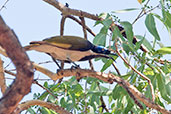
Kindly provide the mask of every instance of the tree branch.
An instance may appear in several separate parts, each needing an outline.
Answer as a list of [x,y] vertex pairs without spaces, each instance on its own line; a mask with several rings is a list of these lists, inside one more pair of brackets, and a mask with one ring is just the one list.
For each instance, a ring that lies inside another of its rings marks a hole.
[[45,107],[49,109],[51,109],[60,114],[71,114],[71,113],[65,110],[61,107],[57,105],[52,103],[39,100],[29,100],[31,101],[27,101],[20,104],[19,105],[16,111],[14,112],[17,114],[24,110],[28,109],[29,107],[37,105],[40,106]]
[[[5,23],[0,15],[0,44],[5,50],[8,56],[13,62],[16,67],[17,71],[17,77],[10,87],[10,88],[7,89],[4,95],[0,100],[0,114],[10,114],[14,111],[18,104],[24,96],[30,92],[30,88],[32,83],[33,77],[33,72],[32,65],[23,49],[18,41],[16,36]],[[26,86],[23,86],[24,85]]]
[[100,20],[102,19],[97,16],[93,14],[92,14],[79,10],[69,8],[59,2],[55,0],[42,0],[50,4],[55,7],[63,13],[61,14],[68,15],[72,15],[70,14],[81,17],[85,17],[95,20]]
[[152,101],[156,100],[155,99],[155,96],[153,86],[150,79],[136,69],[130,64],[128,62],[120,53],[117,46],[117,43],[115,43],[116,52],[127,65],[134,71],[139,75],[146,80],[147,80],[151,90],[152,97]]
[[5,93],[7,87],[6,86],[5,79],[3,66],[3,62],[0,56],[0,87],[3,94]]
[[[79,24],[82,25],[81,21],[79,20],[75,17],[71,15],[67,15],[67,18],[69,18],[73,20]],[[88,32],[94,36],[96,36],[96,35],[89,27],[85,25],[85,27]]]
[[118,83],[121,86],[127,91],[129,95],[134,95],[134,98],[136,99],[133,99],[135,102],[139,100],[140,101],[144,103],[147,107],[154,109],[164,114],[170,114],[171,112],[170,110],[170,112],[159,105],[154,103],[154,102],[147,98],[133,86],[128,82],[119,77],[116,76],[112,74],[107,74],[100,72],[96,72],[92,70],[84,69],[64,69],[57,72],[57,74],[50,71],[49,70],[42,67],[34,63],[34,65],[35,69],[43,73],[49,77],[53,80],[57,80],[64,77],[74,76],[81,77],[87,77],[87,76],[96,78],[105,82],[112,84],[114,82]]
[[45,90],[51,95],[55,98],[58,99],[57,96],[56,96],[51,92],[52,91],[38,83],[37,80],[34,80],[33,83],[38,85],[40,87]]
[[[55,0],[42,0],[48,3],[56,8],[62,12],[62,14],[67,15],[74,15],[80,17],[84,17],[94,20],[98,21],[96,20],[102,20],[100,21],[104,20],[103,18],[99,18],[99,17],[93,14],[88,13],[83,11],[69,8],[59,2]],[[110,28],[111,32],[112,31],[112,27],[116,25],[119,29],[124,37],[127,38],[125,31],[123,27],[114,23]],[[142,51],[147,52],[149,51],[142,45],[141,44],[140,48]],[[133,40],[134,45],[135,43],[139,41],[137,39],[134,35]]]

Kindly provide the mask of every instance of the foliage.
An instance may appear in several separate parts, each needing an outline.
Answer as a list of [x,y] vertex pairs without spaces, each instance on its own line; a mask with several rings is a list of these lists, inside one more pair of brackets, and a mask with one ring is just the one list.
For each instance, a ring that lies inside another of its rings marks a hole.
[[[96,21],[95,26],[100,25],[101,23],[102,27],[100,31],[95,37],[93,42],[94,44],[109,47],[106,42],[107,37],[110,37],[111,43],[111,48],[114,49],[114,43],[116,42],[124,49],[119,51],[124,54],[127,59],[130,60],[130,64],[134,61],[134,67],[140,72],[146,75],[151,81],[154,88],[156,98],[155,103],[156,103],[163,107],[171,103],[171,84],[170,80],[171,68],[171,62],[168,61],[166,55],[171,54],[171,47],[162,47],[158,49],[155,47],[160,47],[160,41],[162,38],[158,32],[157,27],[156,21],[157,19],[161,21],[170,34],[171,27],[171,23],[170,4],[171,1],[167,0],[161,0],[157,7],[149,5],[147,0],[137,0],[142,6],[141,10],[143,10],[141,16],[137,18],[137,20],[143,16],[146,16],[144,23],[152,38],[153,38],[152,45],[149,39],[145,36],[139,35],[134,35],[133,26],[135,25],[127,21],[122,21],[116,16],[113,15],[118,12],[114,11],[110,14],[111,13],[103,13],[99,16],[105,20],[101,21]],[[146,114],[152,110],[148,108],[147,109],[143,103],[144,109],[145,110],[141,110],[134,102],[127,92],[120,86],[118,84],[107,87],[105,83],[97,79],[91,78],[89,77],[81,79],[81,81],[77,81],[75,77],[73,77],[65,81],[60,84],[49,85],[48,82],[44,82],[44,87],[48,88],[58,99],[55,98],[47,92],[39,94],[35,94],[35,99],[45,100],[46,101],[57,104],[61,106],[70,112],[84,114],[86,109],[87,113],[96,114],[102,113],[107,114],[113,114],[111,113],[120,114],[134,113],[137,114]],[[124,64],[128,71],[126,74],[120,76],[121,77],[129,82],[133,85],[142,93],[148,98],[151,99],[151,94],[150,87],[147,81],[145,80],[132,70],[125,64]],[[109,31],[113,20],[118,23],[124,27],[127,39],[123,37],[117,26],[114,26],[113,32]],[[101,59],[104,63],[104,64],[101,70],[102,72],[109,68],[112,64],[112,60]],[[56,114],[51,110],[40,107],[35,107],[38,112],[52,114]],[[101,96],[104,98],[107,105],[108,112],[102,107],[102,103]],[[149,53],[146,53],[140,50],[140,45],[144,45],[147,49]],[[129,8],[119,12],[124,12],[137,10],[137,8]],[[156,9],[160,9],[163,15],[151,12]],[[133,35],[139,40],[135,45],[133,42]],[[28,111],[33,114],[35,113],[31,107]],[[115,71],[110,72],[119,76]],[[163,60],[161,64],[160,60]],[[83,82],[86,85],[82,85]]]

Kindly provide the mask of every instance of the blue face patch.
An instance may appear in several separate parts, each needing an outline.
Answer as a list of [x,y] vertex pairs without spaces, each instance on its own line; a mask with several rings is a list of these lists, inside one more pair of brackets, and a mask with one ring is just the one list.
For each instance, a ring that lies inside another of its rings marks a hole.
[[96,46],[93,51],[97,53],[106,54],[110,54],[110,51],[104,47],[102,46]]

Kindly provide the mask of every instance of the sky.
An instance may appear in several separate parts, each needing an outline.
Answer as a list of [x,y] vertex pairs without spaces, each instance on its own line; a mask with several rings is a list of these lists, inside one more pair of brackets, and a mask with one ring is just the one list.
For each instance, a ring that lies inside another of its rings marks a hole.
[[[9,0],[5,7],[0,12],[0,14],[3,18],[9,27],[14,30],[17,35],[22,46],[28,45],[32,41],[39,41],[52,36],[59,35],[60,31],[61,12],[52,6],[48,4],[42,0]],[[99,14],[103,12],[110,13],[113,11],[125,9],[130,8],[141,8],[141,5],[135,0],[101,0],[103,1],[95,0],[59,0],[62,4],[68,3],[70,8],[82,10],[94,14]],[[83,37],[83,34],[81,26],[71,20],[67,19],[64,30],[64,35],[74,35],[78,36]],[[152,40],[152,36],[148,33],[145,27],[144,21],[145,17],[141,18],[133,27],[135,35],[142,35],[142,36],[146,35],[148,39]],[[156,24],[161,38],[161,42],[166,46],[171,45],[171,38],[169,38],[168,32],[162,24],[156,19]],[[37,63],[47,61],[52,59],[48,55],[37,52],[31,51],[27,52],[31,60]],[[140,11],[139,9],[138,11],[134,11],[120,14],[116,14],[122,21],[126,21],[133,22],[133,21]],[[86,24],[97,34],[100,30],[101,25],[94,27],[95,21],[86,18]],[[39,87],[33,84],[32,88],[32,92],[23,99],[28,101],[32,96],[34,92],[40,92],[43,90]],[[44,67],[48,68],[55,73],[56,69],[56,65],[52,63],[50,64],[43,64]],[[123,74],[127,69],[122,67],[123,63],[118,61],[117,59],[116,64]],[[95,70],[99,72],[102,67],[101,62],[94,62]],[[35,74],[35,78],[47,78],[47,77],[38,72]],[[10,63],[10,60],[0,55],[4,62],[4,66]],[[88,68],[87,62],[79,62],[81,68]],[[2,7],[6,0],[0,0],[0,8]],[[89,33],[88,38],[91,42],[93,39],[93,35],[92,37]],[[157,0],[150,2],[152,4],[158,4]],[[7,84],[10,84],[12,80],[7,80]],[[12,64],[11,66],[6,69],[12,69]],[[156,10],[157,13],[160,13],[160,10]],[[109,69],[105,72],[107,72],[114,69]]]

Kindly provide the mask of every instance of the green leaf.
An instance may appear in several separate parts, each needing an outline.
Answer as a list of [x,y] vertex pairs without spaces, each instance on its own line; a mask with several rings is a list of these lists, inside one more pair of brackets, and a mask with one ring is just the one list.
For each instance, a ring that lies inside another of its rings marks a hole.
[[46,81],[44,84],[44,87],[48,88],[48,83]]
[[126,35],[126,36],[128,40],[128,45],[131,50],[135,52],[136,51],[133,44],[133,36],[134,36],[133,32],[132,28],[133,30],[132,25],[132,24],[126,21],[120,23],[124,26],[124,28]]
[[103,65],[103,69],[102,67],[101,72],[104,72],[110,65],[111,67],[111,65],[113,62],[114,61],[110,59]]
[[41,112],[41,114],[51,114],[51,111],[49,109],[42,107]]
[[135,48],[136,50],[140,49],[140,47],[143,42],[145,38],[144,36],[143,39],[139,40],[141,41],[136,42],[136,47]]
[[120,31],[118,27],[116,26],[115,25],[114,30],[112,36],[112,40],[115,40],[115,38],[120,37],[122,41],[126,41],[125,40],[123,37],[123,36]]
[[171,82],[169,82],[168,84],[167,82],[166,88],[168,95],[171,96]]
[[31,114],[36,114],[36,113],[32,108],[28,108],[27,111]]
[[122,42],[122,46],[125,52],[129,55],[129,53],[131,50],[129,46],[127,45],[129,44],[123,43]]
[[121,10],[113,11],[111,12],[113,13],[124,13],[130,11],[140,10],[138,9],[140,8],[130,8]]
[[66,107],[67,103],[65,100],[65,97],[63,97],[62,99],[61,97],[60,103],[62,107]]
[[148,40],[144,37],[139,35],[136,35],[135,37],[140,40],[143,40],[143,45],[150,51],[152,51],[152,46]]
[[163,103],[164,102],[161,102],[160,98],[157,96],[155,100],[157,103],[158,104],[163,107],[165,107]]
[[159,54],[164,54],[162,55],[167,54],[171,54],[171,47],[164,47],[162,48],[161,48],[154,53]]
[[[171,31],[170,28],[171,28],[170,26],[169,28],[170,24],[171,23],[167,24],[165,19],[164,19],[160,16],[157,14],[151,13],[157,18],[164,24],[168,31],[171,36]],[[167,16],[170,17],[170,16],[171,15]],[[170,21],[170,19],[167,20]]]
[[57,101],[55,97],[51,95],[49,95],[47,101],[53,103],[55,103]]
[[101,33],[98,33],[95,37],[93,41],[94,44],[97,45],[105,46],[106,42],[106,37],[108,29],[109,28],[103,27],[100,32]]
[[149,32],[153,35],[156,40],[160,41],[160,38],[158,33],[156,27],[155,21],[153,15],[151,13],[147,15],[145,20],[145,24]]
[[105,19],[102,21],[102,23],[105,27],[109,28],[112,23],[112,20],[109,18]]
[[125,30],[128,41],[128,42],[132,44],[133,38],[133,29],[132,31],[133,27],[132,29],[132,24],[126,21],[122,21],[124,22],[120,22],[122,23],[120,24],[124,26],[124,30]]
[[49,94],[49,93],[45,91],[45,93],[44,91],[38,99],[40,100],[42,100],[46,99],[46,98]]
[[164,9],[162,10],[163,20],[164,24],[170,28],[171,28],[171,13],[170,15],[169,11],[165,11]]
[[158,87],[161,95],[164,100],[165,98],[165,100],[169,102],[167,103],[171,103],[171,99],[169,97],[167,93],[165,81],[165,77],[163,76],[161,75],[163,74],[158,74],[157,77]]
[[124,114],[128,114],[128,113],[134,105],[131,100],[132,99],[128,98],[128,102],[126,107],[124,111]]

